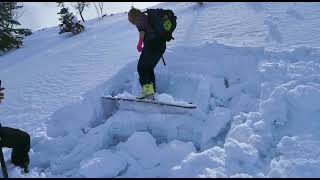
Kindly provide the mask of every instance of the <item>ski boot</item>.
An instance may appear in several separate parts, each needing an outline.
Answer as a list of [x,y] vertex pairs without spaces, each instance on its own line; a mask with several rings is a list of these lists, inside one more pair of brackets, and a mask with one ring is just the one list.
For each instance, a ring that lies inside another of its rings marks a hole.
[[28,167],[28,163],[27,163],[22,166],[20,167],[24,170],[22,171],[27,174],[29,171]]
[[137,97],[137,99],[149,99],[154,100],[154,95],[155,93],[153,83],[149,83],[151,84],[147,84],[143,85],[142,89],[142,93],[141,96]]

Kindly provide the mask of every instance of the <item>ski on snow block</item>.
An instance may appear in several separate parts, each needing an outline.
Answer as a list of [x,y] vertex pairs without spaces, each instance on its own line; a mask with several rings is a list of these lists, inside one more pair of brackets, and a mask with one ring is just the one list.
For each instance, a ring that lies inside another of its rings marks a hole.
[[102,98],[114,100],[121,101],[129,101],[141,103],[148,103],[160,105],[167,106],[179,107],[182,108],[193,109],[197,108],[197,106],[191,103],[185,103],[171,102],[167,102],[159,101],[155,99],[156,100],[146,99],[138,99],[134,97],[126,97],[108,96],[103,96]]

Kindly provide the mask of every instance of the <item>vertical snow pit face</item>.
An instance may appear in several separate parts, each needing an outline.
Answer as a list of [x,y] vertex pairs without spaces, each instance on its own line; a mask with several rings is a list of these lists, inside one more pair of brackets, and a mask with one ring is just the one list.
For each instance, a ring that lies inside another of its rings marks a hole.
[[148,129],[148,123],[147,123],[150,117],[148,114],[143,115],[143,114],[136,113],[131,111],[126,111],[120,110],[119,112],[109,118],[108,120],[110,123],[110,125],[106,131],[107,131],[110,137],[112,137],[113,141],[112,143],[113,145],[117,144],[121,141],[125,140],[129,137],[136,131],[147,131]]
[[229,97],[228,96],[228,89],[226,88],[224,78],[212,78],[210,81],[210,92],[209,109],[210,111],[214,111],[215,108],[220,107],[227,107]]
[[235,98],[232,98],[231,102],[230,103],[231,108],[232,106],[233,111],[237,113],[240,112],[246,112],[246,113],[251,111],[254,110],[255,104],[255,99],[251,96],[242,92],[240,95]]
[[102,99],[101,105],[103,109],[103,117],[104,119],[108,119],[109,117],[113,115],[114,111],[115,113],[117,109],[117,102],[112,100],[104,99]]
[[[116,102],[115,104],[117,109],[123,111],[131,111],[137,113],[144,113],[163,114],[172,114],[189,115],[193,114],[194,110],[195,109],[190,109],[178,107],[164,105],[149,103],[140,102],[124,101],[120,100],[118,101],[114,101]],[[156,93],[155,97],[157,100],[160,101],[164,99],[158,98],[159,97]],[[162,97],[167,94],[161,94],[161,98]],[[164,101],[167,102],[169,101]]]
[[210,88],[210,79],[208,76],[204,76],[195,74],[179,74],[169,73],[165,71],[158,71],[158,75],[157,82],[158,93],[160,94],[159,98],[165,99],[166,94],[169,95],[167,99],[171,97],[174,98],[171,100],[179,101],[179,100],[187,102],[191,102],[197,105],[198,109],[207,114],[209,110]]
[[[199,81],[198,79],[194,77],[187,74],[170,74],[172,73],[166,75],[169,75],[168,86],[166,90],[164,92],[174,97],[176,101],[177,100],[181,100],[187,102],[193,102],[195,99],[194,95],[197,93],[197,89]],[[167,78],[162,78],[165,79]]]
[[117,73],[117,75],[100,85],[90,90],[80,97],[75,97],[74,103],[71,103],[57,110],[50,118],[48,122],[48,135],[52,137],[64,136],[75,131],[81,130],[85,132],[87,128],[98,126],[98,125],[103,123],[103,115],[110,116],[114,111],[116,107],[113,102],[108,102],[101,99],[101,96],[114,94],[123,91],[127,91],[131,88],[130,85],[130,80],[128,76],[128,72],[130,72],[132,67],[132,63],[131,63]]
[[211,97],[215,98],[216,99],[221,99],[225,96],[227,88],[226,87],[224,84],[224,78],[212,78],[210,81],[210,91]]
[[184,114],[162,114],[146,112],[127,111],[121,109],[119,112],[109,118],[108,121],[111,124],[107,130],[109,135],[113,140],[113,145],[114,145],[131,137],[134,132],[141,131],[145,131],[151,134],[156,140],[157,144],[162,143],[168,142],[172,140],[176,139],[184,141],[191,141],[196,143],[199,140],[194,136],[196,132],[200,130],[197,126],[201,123],[198,123],[193,119],[191,117]]
[[[91,103],[88,101],[81,101],[76,103],[70,104],[60,109],[53,114],[50,118],[48,122],[48,135],[52,137],[64,136],[74,131],[77,131],[82,129],[88,126],[89,122],[93,119],[95,113]],[[75,119],[77,123],[73,123]]]
[[[216,137],[220,134],[226,134],[220,131],[224,130],[227,131],[226,127],[227,125],[232,118],[232,114],[230,110],[226,108],[222,107],[218,107],[209,113],[208,118],[206,122],[204,122],[202,132],[202,136],[200,141],[201,149],[202,150],[212,147],[214,144],[225,140],[223,139],[218,139],[221,138],[225,138],[223,137]],[[212,142],[211,141],[214,137],[216,142]]]
[[239,79],[243,82],[252,81],[256,79],[257,72],[258,62],[262,57],[264,50],[263,48],[238,47],[231,47],[227,46],[219,45],[216,50],[215,58],[212,60],[214,64],[215,72],[214,76],[223,77],[230,79]]
[[156,83],[157,93],[166,93],[168,88],[169,88],[170,78],[171,76],[169,72],[163,67],[164,68],[157,68],[155,69]]
[[269,98],[268,100],[264,101],[259,104],[259,108],[263,118],[269,125],[273,124],[282,125],[287,122],[287,115],[288,109],[287,104],[287,100],[286,96],[288,89],[281,87],[277,87],[272,93]]
[[141,86],[139,80],[139,76],[138,72],[134,72],[136,73],[133,73],[132,79],[132,83],[131,94],[136,95],[134,96],[139,96],[141,93]]
[[209,108],[210,90],[210,80],[208,77],[200,76],[199,78],[199,82],[196,94],[193,95],[195,100],[194,102],[202,112],[207,113],[209,112]]

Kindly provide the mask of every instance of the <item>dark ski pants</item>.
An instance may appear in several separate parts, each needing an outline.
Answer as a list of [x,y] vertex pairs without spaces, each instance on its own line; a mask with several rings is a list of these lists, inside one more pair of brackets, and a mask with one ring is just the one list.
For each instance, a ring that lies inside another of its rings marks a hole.
[[137,67],[137,70],[139,74],[139,81],[141,86],[145,85],[146,84],[153,83],[155,92],[156,92],[156,87],[154,69],[161,58],[166,49],[166,41],[164,41],[159,39],[155,39],[153,40],[149,40],[144,42],[144,46],[141,54],[139,60]]
[[11,162],[16,166],[24,167],[24,166],[29,164],[30,161],[28,153],[30,149],[30,135],[27,133],[18,129],[16,129],[8,127],[2,127],[1,125],[0,130],[0,135],[1,139],[0,144],[1,142],[2,147],[12,148],[11,158]]

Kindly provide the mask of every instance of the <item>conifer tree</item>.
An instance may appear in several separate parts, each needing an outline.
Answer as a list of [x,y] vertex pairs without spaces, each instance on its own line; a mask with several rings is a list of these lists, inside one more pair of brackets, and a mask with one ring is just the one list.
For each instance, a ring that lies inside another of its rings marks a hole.
[[64,7],[63,3],[58,2],[59,5],[57,5],[62,7],[62,8],[58,14],[62,15],[61,16],[59,19],[61,22],[61,24],[59,24],[60,30],[59,34],[61,34],[67,32],[72,32],[74,35],[79,33],[84,30],[85,27],[81,24],[80,25],[80,21],[77,20],[76,16],[75,16],[71,13],[69,11],[67,7]]
[[23,43],[22,39],[23,40],[24,36],[26,36],[32,34],[31,30],[30,29],[18,28],[21,24],[17,21],[18,17],[17,16],[18,11],[17,10],[23,7],[22,5],[18,5],[18,3],[16,2],[0,2],[0,52],[1,54],[13,48],[19,48]]

